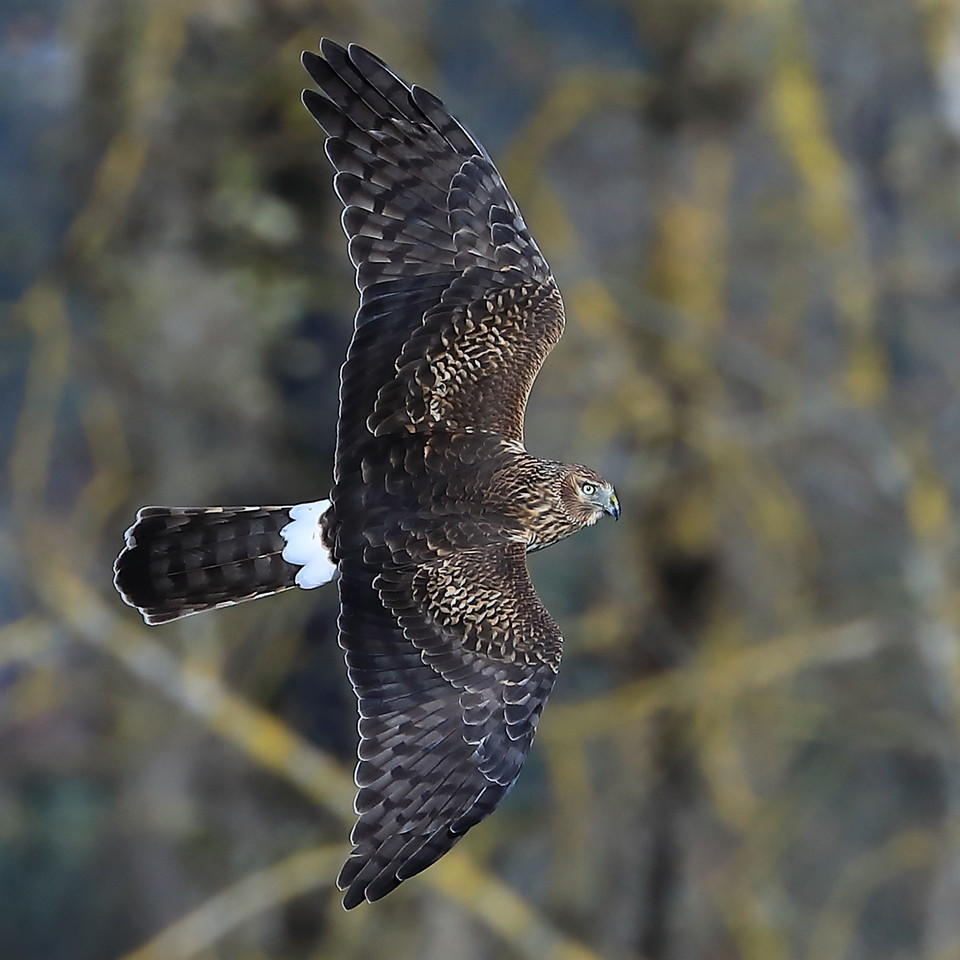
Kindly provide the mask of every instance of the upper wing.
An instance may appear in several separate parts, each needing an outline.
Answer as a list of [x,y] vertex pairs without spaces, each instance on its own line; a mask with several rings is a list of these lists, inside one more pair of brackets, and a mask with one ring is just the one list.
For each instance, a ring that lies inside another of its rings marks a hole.
[[562,642],[557,628],[538,599],[527,575],[524,546],[519,543],[481,547],[412,564],[370,564],[371,551],[353,553],[341,559],[341,645],[345,648],[349,675],[359,699],[361,720],[356,808],[359,818],[351,836],[354,848],[338,879],[346,907],[378,899],[443,855],[465,832],[492,811],[514,782],[531,744],[545,700],[553,686]]
[[[355,334],[342,372],[336,479],[346,458],[369,434],[367,424],[381,388],[401,378],[377,413],[382,430],[396,424],[395,411],[414,429],[440,422],[491,430],[520,440],[525,399],[541,363],[563,330],[562,306],[548,267],[486,151],[430,92],[404,83],[379,59],[355,44],[346,49],[324,39],[320,56],[304,52],[303,63],[323,93],[304,91],[304,103],[328,134],[326,153],[338,171],[333,183],[344,205],[343,221],[361,295]],[[484,400],[494,395],[510,398],[484,414]],[[435,402],[454,380],[456,401]]]

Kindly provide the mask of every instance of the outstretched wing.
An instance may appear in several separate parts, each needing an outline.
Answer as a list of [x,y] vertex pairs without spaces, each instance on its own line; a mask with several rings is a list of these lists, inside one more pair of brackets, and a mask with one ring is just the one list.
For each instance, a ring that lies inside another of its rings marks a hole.
[[355,44],[346,49],[324,39],[320,56],[304,52],[303,63],[323,93],[304,91],[304,103],[328,134],[326,153],[336,168],[335,188],[345,207],[342,219],[361,294],[356,329],[342,373],[335,479],[345,463],[369,435],[368,423],[375,430],[451,428],[485,430],[521,441],[525,402],[538,369],[563,330],[563,305],[548,267],[488,154],[435,96],[420,87],[406,85],[377,57]]
[[360,706],[357,822],[350,839],[355,846],[338,879],[346,908],[378,899],[443,856],[464,833],[490,813],[511,787],[529,750],[541,712],[554,681],[562,641],[557,628],[538,599],[527,575],[524,546],[516,543],[439,556],[418,564],[372,566],[358,554],[341,559],[341,641]]

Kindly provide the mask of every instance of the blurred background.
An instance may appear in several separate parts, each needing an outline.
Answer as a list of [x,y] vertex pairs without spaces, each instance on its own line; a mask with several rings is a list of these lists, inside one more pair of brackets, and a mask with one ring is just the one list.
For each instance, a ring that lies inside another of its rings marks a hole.
[[[412,0],[1,0],[0,12],[0,956],[14,960],[312,960],[366,958],[593,960],[949,960],[960,956],[960,556],[960,5],[952,0]],[[527,767],[507,803],[439,864],[377,905],[344,913],[331,883],[347,850],[356,716],[335,636],[336,591],[301,592],[151,630],[113,592],[110,566],[139,505],[302,502],[326,494],[333,450],[338,376],[356,299],[320,132],[300,105],[299,53],[324,35],[361,43],[446,100],[495,156],[565,292],[569,328],[535,388],[527,426],[533,452],[593,464],[617,484],[625,515],[533,558],[534,581],[568,638],[564,668]]]

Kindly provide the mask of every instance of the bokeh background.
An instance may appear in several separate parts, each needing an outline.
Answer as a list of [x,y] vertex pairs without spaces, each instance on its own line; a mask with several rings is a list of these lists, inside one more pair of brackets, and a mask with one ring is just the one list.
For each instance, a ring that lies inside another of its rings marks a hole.
[[[960,564],[960,5],[950,0],[162,0],[1,0],[0,34],[0,956],[14,960],[312,960],[364,958],[595,960],[949,960],[960,957]],[[617,483],[625,515],[533,558],[534,580],[568,638],[564,669],[521,782],[501,809],[442,862],[374,907],[343,913],[331,882],[347,849],[356,716],[335,638],[336,591],[286,596],[151,630],[112,592],[111,565],[135,509],[145,503],[288,503],[324,495],[331,471],[339,367],[350,333],[355,294],[319,132],[299,103],[299,53],[324,35],[361,43],[445,98],[495,155],[566,295],[569,329],[537,384],[527,426],[533,452],[593,464]]]

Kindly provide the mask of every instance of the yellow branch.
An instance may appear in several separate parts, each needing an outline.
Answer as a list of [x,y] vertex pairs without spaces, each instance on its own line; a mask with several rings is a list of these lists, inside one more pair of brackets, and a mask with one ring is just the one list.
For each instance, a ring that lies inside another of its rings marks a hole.
[[323,884],[325,879],[332,876],[342,854],[338,844],[298,851],[278,863],[247,875],[174,923],[139,948],[123,956],[120,960],[186,960],[211,947],[223,937],[251,918],[278,906]]
[[944,849],[957,835],[957,822],[949,824],[946,831],[937,833],[911,827],[895,834],[884,843],[866,851],[845,865],[821,915],[812,928],[807,954],[810,960],[848,956],[856,927],[862,918],[862,910],[870,895],[885,884],[908,873],[925,869],[937,861]]
[[132,81],[129,86],[123,127],[116,132],[109,143],[95,175],[90,197],[71,225],[67,237],[67,248],[88,258],[97,255],[120,220],[143,171],[149,144],[148,128],[152,119],[151,112],[167,98],[175,65],[185,41],[185,20],[189,12],[189,4],[183,0],[168,0],[163,3],[149,5],[149,14],[141,32],[138,53],[131,59]]
[[793,5],[785,5],[777,11],[778,42],[770,91],[770,111],[773,128],[794,165],[806,193],[802,208],[816,236],[836,258],[835,291],[839,314],[849,330],[850,352],[842,383],[853,402],[859,406],[875,405],[887,388],[887,372],[874,335],[874,279],[865,253],[851,176],[842,154],[832,139],[824,97],[802,41],[805,32]]
[[14,444],[9,460],[10,483],[14,500],[17,505],[16,515],[21,518],[42,498],[42,485],[47,477],[53,446],[57,414],[70,361],[71,339],[69,322],[62,292],[51,284],[40,281],[28,291],[15,311],[15,318],[21,319],[33,338],[22,406],[18,417]]
[[887,640],[881,628],[869,621],[860,621],[815,635],[804,633],[724,652],[720,657],[703,656],[689,667],[625,685],[608,695],[572,704],[557,704],[550,707],[550,723],[543,726],[539,734],[541,738],[578,741],[647,719],[663,709],[686,709],[708,694],[711,698],[734,699],[753,689],[762,687],[824,664],[868,657],[887,644]]
[[[305,795],[345,820],[351,815],[354,784],[342,765],[268,714],[226,689],[216,675],[202,672],[177,659],[161,645],[146,638],[144,630],[125,625],[71,569],[54,559],[59,554],[50,547],[54,531],[37,526],[32,533],[32,547],[44,564],[44,577],[37,577],[37,590],[50,612],[70,626],[79,638],[113,657],[141,681],[165,695],[256,762],[301,790]],[[517,894],[474,861],[464,850],[454,850],[425,874],[425,882],[451,900],[462,904],[527,956],[543,960],[599,960],[598,955],[561,932]],[[315,881],[319,884],[332,875],[325,871]]]

